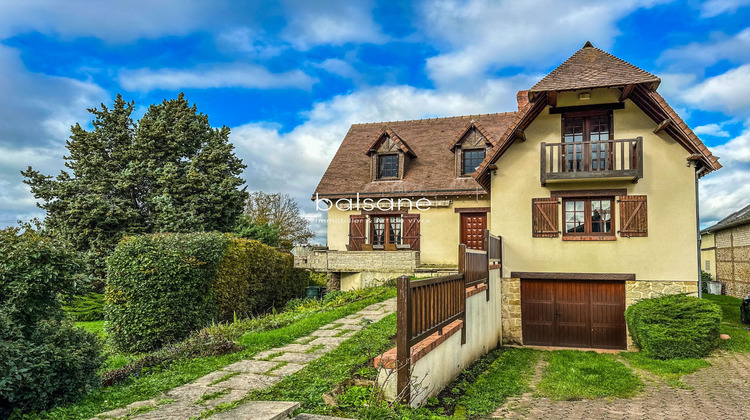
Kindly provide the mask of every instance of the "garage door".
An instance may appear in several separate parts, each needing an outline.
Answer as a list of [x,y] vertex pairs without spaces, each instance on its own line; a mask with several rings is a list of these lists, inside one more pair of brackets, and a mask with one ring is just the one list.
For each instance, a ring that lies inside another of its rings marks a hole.
[[529,345],[622,349],[626,349],[626,331],[624,318],[625,302],[625,281],[586,281],[521,279],[522,328],[524,344]]

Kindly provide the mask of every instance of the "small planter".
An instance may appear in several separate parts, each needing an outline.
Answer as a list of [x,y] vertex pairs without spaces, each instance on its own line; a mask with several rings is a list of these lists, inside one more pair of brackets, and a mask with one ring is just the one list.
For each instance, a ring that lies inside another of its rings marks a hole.
[[721,282],[717,281],[708,281],[707,284],[708,293],[710,294],[717,295],[721,295],[722,286]]

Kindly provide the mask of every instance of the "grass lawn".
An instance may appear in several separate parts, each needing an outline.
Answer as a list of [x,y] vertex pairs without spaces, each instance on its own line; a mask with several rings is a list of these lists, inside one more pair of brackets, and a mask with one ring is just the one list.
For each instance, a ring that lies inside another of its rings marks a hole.
[[378,295],[322,312],[318,312],[280,328],[268,331],[249,333],[242,336],[238,341],[247,348],[237,353],[179,361],[162,370],[154,369],[150,374],[131,378],[122,383],[109,387],[96,389],[77,403],[56,408],[50,411],[31,416],[27,418],[57,419],[88,419],[99,413],[122,407],[130,403],[155,397],[165,391],[192,381],[227,365],[249,357],[258,352],[290,343],[337,319],[354,313],[369,305],[395,296],[395,289],[391,288]]
[[615,355],[571,350],[562,350],[548,353],[543,356],[550,362],[537,387],[537,393],[542,396],[551,398],[555,400],[575,400],[608,397],[628,398],[634,395],[643,388],[643,383],[628,367],[617,361]]
[[518,395],[529,390],[528,384],[541,352],[530,349],[518,348],[511,348],[501,352],[499,356],[479,378],[476,382],[468,386],[455,411],[457,417],[474,418],[492,413],[506,401],[509,396]]
[[741,323],[740,318],[740,305],[743,300],[730,296],[704,294],[704,298],[720,306],[723,312],[723,320],[720,328],[720,332],[728,335],[732,338],[728,340],[720,340],[718,347],[719,349],[729,351],[750,352],[750,333],[747,329],[750,325]]
[[693,373],[701,369],[710,365],[705,359],[682,359],[660,360],[648,358],[641,353],[628,352],[624,352],[619,355],[624,358],[631,366],[651,372],[662,379],[673,387],[689,389],[690,388],[679,379],[683,375]]
[[106,337],[105,333],[103,329],[104,325],[104,320],[101,321],[76,322],[75,321],[75,326],[80,327],[86,330],[99,336],[100,338],[105,339]]

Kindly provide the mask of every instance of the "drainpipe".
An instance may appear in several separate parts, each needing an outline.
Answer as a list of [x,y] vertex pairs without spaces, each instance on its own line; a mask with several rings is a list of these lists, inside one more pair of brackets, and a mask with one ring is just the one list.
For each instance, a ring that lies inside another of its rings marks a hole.
[[697,244],[697,256],[698,292],[698,297],[702,299],[702,281],[701,258],[701,236],[700,232],[699,191],[699,175],[707,168],[702,167],[695,171],[695,190],[696,222]]

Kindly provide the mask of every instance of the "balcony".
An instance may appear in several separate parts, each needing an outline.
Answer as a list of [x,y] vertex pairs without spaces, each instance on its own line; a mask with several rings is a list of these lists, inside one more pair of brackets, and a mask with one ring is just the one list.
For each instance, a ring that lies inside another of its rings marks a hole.
[[600,141],[556,143],[541,143],[540,179],[543,186],[550,182],[567,182],[581,180],[629,180],[636,183],[643,175],[643,145],[642,136],[634,139],[620,139]]

